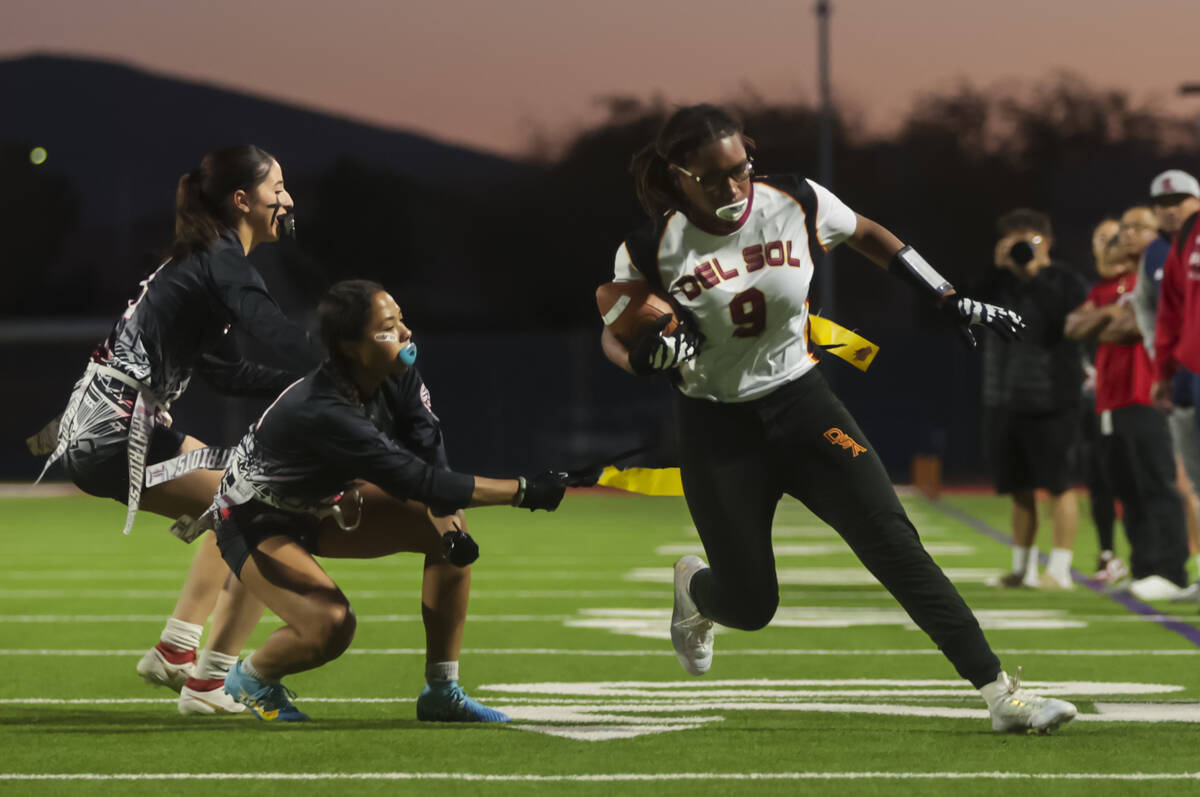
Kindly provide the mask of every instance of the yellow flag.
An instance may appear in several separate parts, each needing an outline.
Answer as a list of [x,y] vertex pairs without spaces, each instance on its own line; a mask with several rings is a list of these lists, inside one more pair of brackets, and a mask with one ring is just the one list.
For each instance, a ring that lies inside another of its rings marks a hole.
[[606,466],[599,479],[598,484],[640,494],[659,496],[682,496],[683,492],[679,468],[632,468],[620,470],[612,466]]
[[815,315],[809,315],[810,337],[812,342],[864,372],[868,369],[879,350],[878,346],[852,331],[847,329],[828,319]]

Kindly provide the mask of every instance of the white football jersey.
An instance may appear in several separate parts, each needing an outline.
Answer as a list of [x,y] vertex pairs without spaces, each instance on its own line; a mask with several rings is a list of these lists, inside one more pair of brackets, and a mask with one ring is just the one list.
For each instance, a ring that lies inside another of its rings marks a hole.
[[[690,397],[723,402],[740,402],[758,398],[806,373],[817,363],[808,350],[808,293],[814,270],[813,257],[836,246],[856,231],[857,215],[828,190],[810,180],[785,178],[753,183],[749,208],[739,229],[727,236],[708,233],[691,223],[683,213],[672,213],[658,224],[629,237],[616,253],[614,281],[646,280],[655,285],[661,277],[661,285],[686,312],[705,339],[696,358],[680,366],[681,392]],[[645,271],[657,265],[658,273],[647,278]]]

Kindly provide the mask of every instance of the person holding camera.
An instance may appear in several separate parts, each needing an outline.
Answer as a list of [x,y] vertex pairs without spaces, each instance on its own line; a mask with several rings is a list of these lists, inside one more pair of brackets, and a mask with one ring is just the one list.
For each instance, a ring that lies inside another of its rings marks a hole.
[[[1054,236],[1049,216],[1031,209],[1015,209],[997,219],[998,240],[994,252],[994,265],[976,292],[985,301],[1013,308],[1028,324],[1021,340],[1003,344],[987,335],[983,361],[983,391],[985,439],[992,463],[996,492],[1012,495],[1012,529],[1014,545],[1011,571],[989,582],[994,586],[1072,589],[1070,569],[1078,523],[1078,506],[1070,484],[1083,372],[1079,345],[1062,334],[1066,316],[1086,299],[1087,287],[1082,278],[1050,256]],[[1039,579],[1035,543],[1038,525],[1035,489],[1048,491],[1053,533],[1052,549],[1046,573]]]

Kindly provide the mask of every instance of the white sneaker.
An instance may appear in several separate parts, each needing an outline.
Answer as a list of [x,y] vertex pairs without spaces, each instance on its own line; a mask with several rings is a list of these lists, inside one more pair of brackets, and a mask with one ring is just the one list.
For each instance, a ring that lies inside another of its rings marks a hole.
[[1176,597],[1186,590],[1161,576],[1157,575],[1152,575],[1133,581],[1129,588],[1129,592],[1135,597],[1143,601],[1158,600],[1169,600]]
[[702,616],[688,590],[693,573],[707,566],[698,556],[689,555],[679,558],[674,567],[674,605],[671,627],[671,639],[678,659],[686,671],[693,675],[701,675],[708,671],[712,661],[714,632],[712,621]]
[[181,690],[177,706],[180,713],[184,715],[205,714],[237,714],[245,711],[246,707],[224,691],[225,679],[214,679],[204,680],[189,678]]
[[[163,651],[160,643],[145,654],[136,666],[137,673],[151,686],[165,686],[177,692],[182,689],[186,681],[195,674],[195,650],[176,654]],[[169,661],[168,656],[179,659],[175,662]]]
[[985,687],[985,695],[990,691],[994,693],[988,701],[993,730],[1002,732],[1046,734],[1070,722],[1078,712],[1073,704],[1059,699],[1040,697],[1019,688],[1019,669],[1018,676],[1010,679],[1006,673],[1001,672],[996,682]]
[[1073,590],[1075,586],[1073,581],[1068,577],[1066,581],[1061,580],[1047,569],[1041,575],[1039,583],[1040,588],[1046,590],[1051,590],[1066,591]]
[[1191,583],[1188,587],[1181,589],[1176,596],[1170,599],[1173,602],[1185,603],[1186,602],[1194,602],[1200,599],[1200,581]]

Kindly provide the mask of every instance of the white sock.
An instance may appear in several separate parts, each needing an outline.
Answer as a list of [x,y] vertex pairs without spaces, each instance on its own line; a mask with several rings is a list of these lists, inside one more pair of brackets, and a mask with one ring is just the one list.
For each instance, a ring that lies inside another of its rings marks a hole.
[[276,684],[280,683],[280,679],[276,678],[270,678],[264,675],[255,668],[253,664],[253,655],[242,661],[242,670],[248,675],[261,683],[268,684]]
[[1070,570],[1073,554],[1072,550],[1055,548],[1051,550],[1047,566],[1047,572],[1060,582],[1067,583],[1071,582]]
[[217,679],[224,679],[229,670],[237,660],[237,656],[218,652],[205,648],[199,652],[197,660],[195,678],[202,680]]
[[427,682],[431,684],[441,682],[457,681],[459,676],[459,663],[456,661],[448,661],[446,662],[427,662],[426,667],[426,676]]
[[161,641],[179,650],[195,650],[198,646],[204,626],[190,623],[171,617],[167,621],[160,636]]
[[1010,685],[1010,681],[1006,673],[1001,671],[994,681],[979,688],[979,692],[989,707],[990,707],[1000,698],[1009,692]]
[[[1014,546],[1012,550],[1012,572],[1021,573],[1025,573],[1031,558],[1033,547],[1024,547]],[[1036,568],[1036,558],[1034,558],[1034,565]]]

